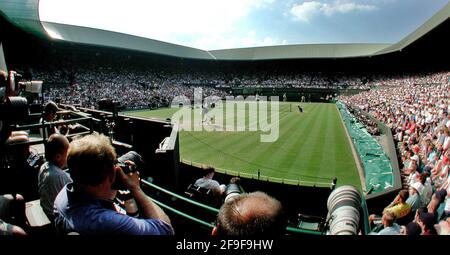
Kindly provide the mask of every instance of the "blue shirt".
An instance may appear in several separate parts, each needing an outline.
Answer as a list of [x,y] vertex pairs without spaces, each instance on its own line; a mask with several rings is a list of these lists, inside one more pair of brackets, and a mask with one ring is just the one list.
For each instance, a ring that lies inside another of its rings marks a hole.
[[378,231],[378,235],[400,235],[401,230],[400,226],[396,223],[394,223],[393,226],[389,227],[387,227],[383,229],[379,232]]
[[79,194],[73,190],[72,184],[67,184],[61,191],[55,199],[55,212],[54,210],[56,230],[61,234],[66,234],[70,232],[76,232],[82,235],[98,235],[102,234],[109,235],[173,235],[173,228],[168,224],[158,219],[144,219],[134,218],[116,211],[114,204],[112,201],[98,199]]
[[41,166],[38,177],[38,185],[40,197],[40,203],[45,213],[49,218],[49,219],[53,219],[53,208],[54,202],[56,197],[64,186],[72,181],[68,173],[52,163],[46,162]]

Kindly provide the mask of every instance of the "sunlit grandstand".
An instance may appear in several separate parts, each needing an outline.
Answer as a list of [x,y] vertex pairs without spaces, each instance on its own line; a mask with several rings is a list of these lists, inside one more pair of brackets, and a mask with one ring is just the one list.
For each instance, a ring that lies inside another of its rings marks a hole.
[[[108,199],[108,211],[116,205],[117,213],[157,225],[155,234],[170,235],[225,233],[259,233],[221,229],[222,212],[228,203],[262,192],[274,199],[266,203],[279,201],[284,214],[272,222],[282,221],[283,236],[397,234],[448,235],[450,231],[450,180],[449,175],[450,133],[450,70],[449,59],[450,3],[446,5],[410,34],[395,43],[358,43],[300,44],[205,50],[118,32],[40,20],[38,0],[24,1],[3,0],[0,4],[0,115],[0,168],[4,174],[0,180],[1,203],[18,205],[13,214],[0,212],[0,233],[37,235],[100,234],[116,233],[121,234],[149,234],[149,232],[125,232],[123,226],[110,228],[73,220],[84,211],[70,212],[84,203],[71,206],[71,193],[83,188],[86,194],[106,185],[112,197],[96,197],[96,206]],[[100,150],[104,144],[106,150],[96,154],[111,161],[98,163],[98,168],[111,166],[112,175],[103,171],[99,181],[78,169],[97,156],[82,157],[82,149]],[[52,174],[59,175],[55,183],[45,184]],[[274,202],[272,216],[279,210],[278,204]],[[128,207],[131,200],[138,204],[132,210]],[[52,163],[60,172],[50,173]],[[104,140],[95,134],[102,134],[109,139]],[[49,204],[50,190],[54,193]],[[116,187],[118,180],[126,180]]]

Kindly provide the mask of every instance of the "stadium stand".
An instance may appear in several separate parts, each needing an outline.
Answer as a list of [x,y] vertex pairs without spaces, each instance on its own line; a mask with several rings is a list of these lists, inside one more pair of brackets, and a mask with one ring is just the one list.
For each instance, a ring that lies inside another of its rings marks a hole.
[[[23,115],[8,111],[11,104],[10,98],[1,98],[2,114],[0,132],[1,170],[19,168],[18,172],[8,171],[0,181],[2,193],[22,193],[26,203],[38,199],[36,171],[43,162],[34,153],[37,147],[26,147],[45,143],[46,137],[39,137],[37,130],[55,125],[85,122],[89,129],[68,138],[72,139],[96,132],[109,135],[111,143],[120,154],[133,150],[140,152],[145,163],[139,170],[142,188],[169,216],[175,233],[210,233],[219,209],[191,199],[198,190],[191,186],[187,199],[184,195],[185,189],[194,179],[199,168],[182,164],[179,153],[178,131],[170,122],[127,117],[116,113],[99,111],[98,102],[105,97],[113,97],[123,110],[166,107],[174,97],[180,95],[193,99],[193,88],[202,87],[205,95],[216,95],[220,97],[246,92],[253,95],[261,91],[267,94],[288,94],[288,100],[298,99],[308,94],[307,101],[329,101],[338,100],[337,105],[350,136],[364,165],[367,194],[361,194],[359,190],[344,185],[334,189],[336,182],[327,187],[292,185],[242,177],[247,192],[261,190],[279,199],[287,211],[289,223],[285,233],[315,235],[344,233],[353,235],[369,233],[368,213],[380,213],[380,207],[369,207],[370,192],[382,195],[376,198],[387,207],[392,195],[396,195],[400,188],[408,188],[412,199],[405,202],[418,208],[405,216],[409,221],[397,223],[408,227],[411,220],[420,226],[422,233],[446,233],[450,211],[449,149],[450,145],[450,75],[448,63],[448,40],[439,35],[448,30],[448,20],[440,25],[436,23],[431,32],[416,37],[411,44],[403,44],[399,51],[388,51],[378,56],[335,59],[334,55],[317,59],[302,58],[293,60],[279,59],[268,61],[215,61],[173,57],[153,53],[60,41],[50,41],[48,37],[35,37],[11,25],[1,14],[1,31],[12,31],[8,36],[1,34],[0,41],[5,49],[9,67],[22,73],[24,80],[44,80],[44,94],[29,96],[31,115],[26,104],[20,106],[28,113]],[[46,100],[54,100],[65,112],[57,122],[37,123]],[[398,158],[400,172],[396,174],[392,155],[378,138],[385,134],[379,123],[383,123],[391,132]],[[31,138],[15,147],[7,142],[12,130],[25,130]],[[30,222],[15,222],[29,233],[41,233],[32,229]],[[156,154],[155,149],[168,137],[167,147]],[[216,177],[227,181],[230,176],[223,172]],[[11,155],[12,148],[21,150],[22,154]],[[402,178],[399,188],[395,182],[396,175]],[[416,61],[422,56],[428,61]],[[19,160],[20,166],[14,165]]]

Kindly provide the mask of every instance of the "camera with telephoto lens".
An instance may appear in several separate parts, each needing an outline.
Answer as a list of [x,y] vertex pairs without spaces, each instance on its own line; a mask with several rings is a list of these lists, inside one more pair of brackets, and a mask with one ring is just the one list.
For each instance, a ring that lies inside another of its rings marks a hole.
[[0,69],[0,146],[4,144],[12,131],[11,128],[12,125],[18,124],[24,121],[28,118],[29,112],[28,106],[28,102],[26,98],[18,96],[19,94],[18,83],[16,77],[21,76],[14,71],[11,71],[8,73]]
[[[134,151],[130,151],[118,158],[117,161],[116,166],[119,166],[125,174],[130,174],[128,173],[136,172],[139,168],[143,166],[144,163],[142,159],[141,155]],[[112,189],[119,190],[126,190],[126,188],[122,182],[122,181],[119,175],[116,175],[116,177],[115,181],[112,186]],[[131,161],[136,165],[131,165],[126,163],[126,161]]]
[[231,178],[230,182],[226,187],[224,194],[224,203],[226,203],[229,201],[230,201],[237,196],[241,195],[241,194],[245,193],[245,192],[240,184],[240,178],[238,177],[234,177],[232,178]]

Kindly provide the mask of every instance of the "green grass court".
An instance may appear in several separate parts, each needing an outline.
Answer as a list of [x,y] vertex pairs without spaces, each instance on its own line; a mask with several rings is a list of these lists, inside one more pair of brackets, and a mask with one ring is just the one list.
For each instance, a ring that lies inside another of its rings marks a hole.
[[[262,180],[268,178],[272,181],[306,185],[312,185],[316,183],[330,182],[332,178],[337,177],[339,185],[349,184],[361,188],[360,179],[356,164],[338,112],[334,104],[315,103],[280,103],[279,110],[279,118],[275,118],[273,123],[279,123],[279,137],[275,142],[265,143],[260,141],[261,134],[269,134],[262,131],[250,131],[259,126],[254,118],[259,114],[254,102],[242,107],[238,106],[234,108],[234,116],[229,114],[222,117],[216,114],[230,112],[230,108],[223,105],[211,110],[210,114],[217,115],[211,123],[202,125],[206,128],[214,128],[216,131],[180,131],[180,156],[183,161],[195,164],[205,164],[214,166],[218,171],[240,176],[256,178],[259,168]],[[201,109],[183,108],[182,113],[186,114],[179,127],[202,129],[201,114]],[[172,108],[155,110],[145,110],[126,112],[127,115],[148,118],[167,119],[180,109]],[[259,116],[261,120],[273,121],[270,115],[276,111],[269,107],[269,112]],[[236,121],[239,112],[245,119],[245,123]],[[300,104],[304,110],[301,114],[296,106]],[[244,131],[225,131],[233,127]]]

